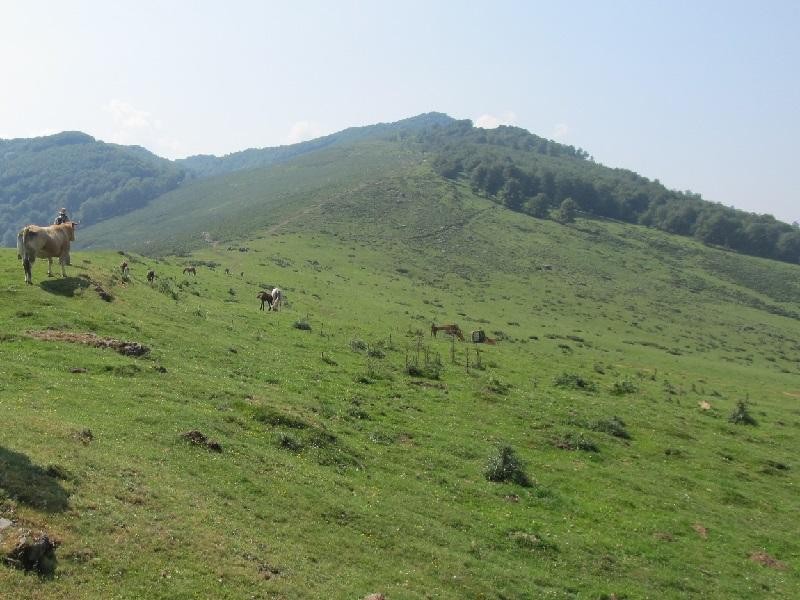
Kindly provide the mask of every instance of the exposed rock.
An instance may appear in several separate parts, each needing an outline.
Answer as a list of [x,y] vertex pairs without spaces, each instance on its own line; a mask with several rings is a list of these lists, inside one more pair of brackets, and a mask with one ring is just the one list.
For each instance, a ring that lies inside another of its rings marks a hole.
[[191,430],[181,434],[181,436],[192,444],[206,447],[208,450],[222,453],[222,447],[216,440],[211,440],[201,432],[198,430]]
[[[0,560],[12,567],[29,571],[35,571],[42,575],[51,575],[55,570],[57,561],[55,552],[58,542],[50,537],[47,533],[40,531],[34,531],[9,524],[0,529]],[[9,522],[3,518],[3,523]]]

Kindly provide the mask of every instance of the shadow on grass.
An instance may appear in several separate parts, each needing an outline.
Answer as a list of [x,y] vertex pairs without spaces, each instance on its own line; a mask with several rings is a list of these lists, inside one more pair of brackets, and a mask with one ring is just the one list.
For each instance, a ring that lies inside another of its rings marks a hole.
[[0,499],[5,496],[39,510],[53,513],[63,511],[68,508],[68,494],[58,480],[58,471],[53,472],[53,469],[45,469],[32,463],[27,456],[0,446]]
[[41,282],[40,287],[47,292],[63,296],[71,297],[75,295],[76,290],[80,289],[84,289],[88,287],[90,282],[84,278],[78,277],[68,277],[64,278],[58,278],[45,280]]

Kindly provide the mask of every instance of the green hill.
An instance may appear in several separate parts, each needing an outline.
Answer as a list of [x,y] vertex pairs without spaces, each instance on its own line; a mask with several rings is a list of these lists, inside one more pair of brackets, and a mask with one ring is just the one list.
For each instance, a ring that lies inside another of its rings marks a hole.
[[139,147],[127,147],[100,142],[81,132],[64,132],[59,134],[31,139],[0,140],[0,246],[14,246],[19,229],[29,223],[47,224],[52,222],[59,208],[66,207],[69,215],[87,225],[124,213],[144,205],[154,198],[178,186],[184,178],[184,171],[171,163]]
[[432,112],[405,119],[392,123],[382,123],[366,126],[349,128],[336,133],[304,142],[283,146],[268,148],[253,148],[220,157],[212,155],[197,155],[175,161],[179,165],[194,175],[203,178],[226,174],[237,171],[264,167],[281,163],[296,157],[323,149],[349,144],[364,140],[398,135],[406,137],[437,125],[446,125],[455,121],[450,117],[441,113]]
[[[34,285],[26,287],[13,250],[0,250],[0,405],[7,422],[0,445],[0,518],[59,539],[55,577],[38,579],[12,568],[0,568],[0,589],[10,598],[203,598],[362,598],[375,591],[398,598],[795,598],[800,592],[795,527],[800,384],[800,266],[733,254],[643,226],[581,218],[566,225],[505,209],[463,177],[445,179],[433,169],[435,154],[387,141],[372,140],[299,157],[284,164],[211,179],[172,191],[142,210],[77,233],[81,243],[160,252],[161,259],[128,254],[132,280],[120,280],[118,252],[74,250],[68,279],[47,279],[42,262],[34,264]],[[454,342],[429,334],[431,323],[458,323],[464,332],[482,329],[497,345]],[[276,285],[284,289],[287,304],[277,313],[258,311],[257,291]],[[88,334],[146,345],[150,352],[137,358],[98,345]],[[196,430],[220,444],[220,451],[193,443],[181,435]],[[150,267],[159,274],[153,287],[143,277]],[[199,267],[196,278],[181,272],[189,264]]]
[[396,122],[356,127],[307,142],[273,148],[251,149],[221,157],[204,155],[171,162],[159,158],[140,148],[104,144],[76,131],[30,140],[0,140],[0,243],[11,246],[20,227],[28,222],[49,223],[57,206],[66,205],[73,217],[81,220],[84,227],[103,222],[107,224],[82,236],[89,244],[117,247],[121,244],[150,253],[198,247],[203,240],[232,238],[255,232],[275,216],[278,204],[288,208],[297,203],[317,204],[333,193],[345,193],[371,178],[398,173],[398,169],[427,165],[441,178],[469,183],[473,191],[514,211],[569,223],[577,213],[639,224],[699,240],[708,245],[795,264],[800,263],[800,229],[765,215],[752,214],[705,201],[692,192],[677,192],[628,170],[609,168],[594,162],[586,151],[547,140],[514,126],[485,130],[439,113],[429,113]]
[[[194,167],[201,179],[167,194],[119,220],[109,220],[83,234],[83,244],[93,247],[127,247],[150,253],[198,248],[205,242],[245,236],[277,222],[299,206],[315,206],[379,180],[425,168],[431,175],[426,184],[437,187],[434,177],[469,184],[471,191],[511,210],[539,218],[570,222],[578,214],[634,223],[696,239],[708,245],[796,264],[800,263],[800,229],[765,215],[756,215],[704,201],[692,192],[677,192],[625,169],[612,169],[593,162],[585,151],[553,142],[512,126],[488,130],[473,127],[470,121],[456,121],[436,112],[395,123],[352,129],[307,143],[279,148],[247,151],[221,158],[206,157]],[[428,196],[427,203],[439,200],[423,185],[417,193]]]

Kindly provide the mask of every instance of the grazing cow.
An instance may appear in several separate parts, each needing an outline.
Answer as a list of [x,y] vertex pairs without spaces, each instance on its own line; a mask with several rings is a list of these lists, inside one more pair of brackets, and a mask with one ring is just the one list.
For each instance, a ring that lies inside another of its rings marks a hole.
[[148,283],[152,284],[156,276],[155,272],[153,269],[149,269],[146,276]]
[[269,305],[269,310],[273,310],[273,298],[272,294],[266,291],[262,291],[257,294],[257,298],[261,300],[260,310],[264,310],[265,303]]
[[272,300],[272,310],[277,311],[282,305],[283,299],[282,292],[279,288],[275,287],[271,292]]
[[191,274],[195,276],[196,276],[196,268],[193,266],[188,266],[183,269],[183,273],[186,274],[190,273]]
[[231,273],[229,268],[226,268],[225,267],[224,272],[226,275],[230,275]]
[[436,337],[438,331],[444,331],[449,334],[458,337],[462,342],[465,339],[462,332],[457,324],[449,324],[441,325],[431,324],[431,335]]
[[75,239],[74,234],[77,223],[70,221],[62,224],[43,227],[32,225],[25,226],[19,233],[17,242],[18,257],[22,258],[26,284],[32,284],[32,266],[36,258],[48,258],[48,276],[52,276],[52,258],[58,257],[62,272],[62,277],[66,277],[65,266],[68,262],[71,241]]
[[123,261],[120,266],[123,278],[126,279],[129,277],[129,266],[127,262],[128,261]]

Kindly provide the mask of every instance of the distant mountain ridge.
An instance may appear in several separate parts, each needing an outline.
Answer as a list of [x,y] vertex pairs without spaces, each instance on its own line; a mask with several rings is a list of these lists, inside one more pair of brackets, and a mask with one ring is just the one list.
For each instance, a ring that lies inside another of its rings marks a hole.
[[196,155],[174,161],[197,177],[205,178],[241,170],[264,167],[284,162],[298,156],[338,145],[356,142],[378,136],[399,133],[406,135],[418,132],[436,125],[448,125],[456,120],[443,113],[432,112],[390,123],[380,123],[372,125],[348,128],[338,132],[311,140],[289,145],[265,148],[252,148],[219,157],[212,155]]
[[[169,222],[171,239],[181,238],[181,249],[194,248],[198,231],[213,234],[215,239],[232,239],[269,226],[273,215],[265,207],[279,207],[284,219],[292,213],[292,206],[306,206],[397,174],[396,165],[404,164],[409,172],[425,170],[444,180],[468,184],[473,192],[518,213],[570,223],[577,214],[645,225],[735,251],[791,263],[800,263],[800,228],[776,220],[773,216],[748,213],[705,201],[697,193],[673,191],[630,170],[607,167],[593,161],[587,151],[540,137],[518,127],[478,128],[469,120],[456,120],[442,113],[430,112],[399,121],[351,128],[299,144],[246,150],[223,156],[199,155],[172,162],[140,148],[102,143],[76,131],[30,140],[0,140],[0,241],[13,246],[17,229],[28,222],[48,223],[60,205],[88,226],[132,214],[122,222],[134,243],[160,230]],[[81,236],[92,246],[124,242],[115,231],[115,220],[101,234]],[[428,189],[421,189],[431,203],[440,199]],[[151,241],[164,249],[164,235]]]
[[111,218],[121,216],[146,205],[156,198],[196,178],[201,179],[278,164],[320,150],[372,138],[395,134],[402,136],[413,134],[432,125],[450,123],[453,119],[442,113],[428,113],[395,122],[348,128],[342,131],[298,144],[270,148],[250,149],[224,156],[200,155],[174,161],[160,157],[139,146],[125,146],[102,142],[83,132],[66,132],[36,138],[0,139],[0,246],[14,246],[18,230],[28,223],[45,224],[51,223],[59,207],[66,207],[69,215],[86,226]]

